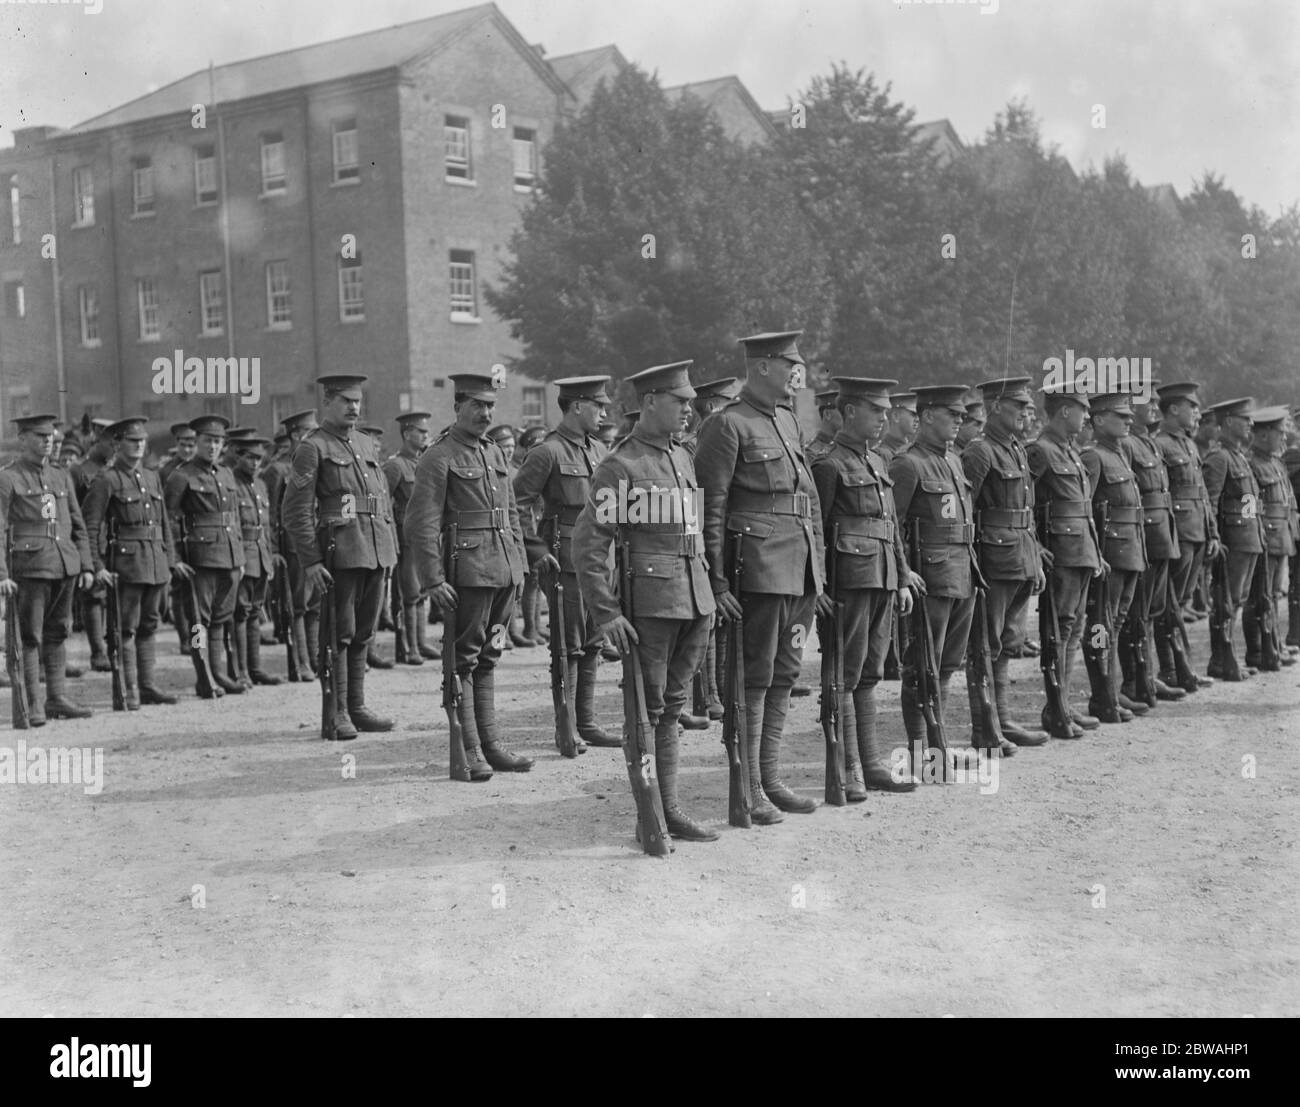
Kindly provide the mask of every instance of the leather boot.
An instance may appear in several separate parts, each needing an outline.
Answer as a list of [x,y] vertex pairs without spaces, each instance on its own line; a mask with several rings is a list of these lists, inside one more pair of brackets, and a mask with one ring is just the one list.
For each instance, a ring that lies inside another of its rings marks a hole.
[[440,660],[442,656],[441,650],[429,644],[426,640],[428,621],[428,603],[422,601],[417,607],[416,630],[416,643],[418,652],[421,657],[430,660]]
[[282,683],[281,679],[262,670],[260,657],[261,641],[260,631],[255,620],[249,620],[246,624],[246,672],[254,685],[276,686]]
[[319,662],[319,652],[312,652],[307,633],[306,615],[295,615],[292,630],[295,641],[295,647],[298,657],[299,683],[313,683],[317,678],[316,669]]
[[43,698],[41,690],[41,651],[39,647],[22,645],[23,680],[26,688],[29,711],[29,723],[31,727],[39,727],[45,725],[47,721],[43,706]]
[[[1116,635],[1112,634],[1110,643],[1106,647],[1092,648],[1085,646],[1083,650],[1085,665],[1091,688],[1088,710],[1089,714],[1104,723],[1117,723],[1123,721],[1112,681],[1112,656],[1114,652]],[[1093,625],[1086,625],[1084,637],[1090,637],[1094,632]]]
[[[566,694],[569,702],[575,702],[578,677],[578,656],[571,656],[566,659]],[[586,753],[588,746],[574,730],[574,755]],[[560,739],[557,724],[557,731],[555,737],[556,749],[560,750]],[[620,679],[619,688],[623,686]]]
[[763,789],[760,760],[766,695],[767,688],[745,688],[745,734],[750,782],[750,809],[751,823],[758,825],[772,825],[783,821],[783,816],[769,800]]
[[[927,729],[923,712],[915,702],[910,673],[902,673],[903,693],[901,700],[902,715],[909,752],[909,773],[912,779],[923,781],[927,779],[925,771],[927,748]],[[859,721],[859,728],[863,724]]]
[[883,739],[879,733],[875,685],[857,688],[853,694],[856,741],[867,789],[894,792],[913,792],[919,787],[919,782],[908,772],[900,773],[897,780],[890,770]]
[[359,732],[348,711],[350,665],[345,651],[340,650],[333,670],[334,688],[334,741],[347,741],[357,739]]
[[364,693],[366,662],[366,652],[350,646],[347,653],[348,683],[346,701],[349,715],[354,726],[361,732],[386,732],[393,729],[395,721],[377,715],[364,705]]
[[417,666],[424,664],[424,658],[418,649],[417,631],[418,611],[419,605],[408,605],[404,607],[403,621],[399,636],[404,640],[404,646],[400,660],[406,665]]
[[1071,732],[1068,737],[1074,739],[1082,737],[1085,731],[1098,729],[1101,721],[1090,715],[1083,714],[1070,706],[1073,683],[1073,675],[1077,666],[1078,648],[1068,651],[1063,655],[1061,673],[1063,698],[1067,708]]
[[495,670],[479,667],[474,673],[473,685],[474,705],[479,739],[484,756],[493,769],[503,772],[528,772],[534,765],[533,759],[514,754],[500,745],[496,731],[495,708]]
[[104,618],[105,608],[103,604],[88,598],[84,610],[85,629],[91,649],[91,669],[97,672],[108,672],[112,669],[107,654],[104,631]]
[[1012,720],[1009,705],[1009,660],[1000,656],[993,664],[993,692],[996,710],[1003,736],[1017,746],[1040,746],[1046,744],[1048,738],[1044,734],[1032,732]]
[[607,733],[597,724],[594,701],[597,673],[600,662],[599,650],[592,650],[582,654],[577,663],[577,675],[574,696],[574,708],[578,735],[588,745],[597,747],[616,748],[622,744],[618,738]]
[[1247,667],[1260,668],[1261,662],[1262,624],[1253,609],[1253,604],[1248,602],[1242,612],[1242,626],[1245,645],[1245,663]]
[[761,735],[760,758],[761,782],[764,791],[775,806],[787,813],[812,813],[818,807],[815,800],[797,795],[783,783],[780,777],[779,763],[791,688],[771,688],[766,691]]
[[1185,627],[1180,613],[1176,611],[1166,616],[1169,633],[1168,641],[1171,649],[1175,681],[1171,682],[1187,692],[1193,693],[1213,683],[1209,677],[1201,678],[1196,675],[1191,665]]
[[125,708],[129,711],[138,711],[141,705],[138,678],[137,646],[135,636],[125,637],[121,639],[119,663]]
[[680,738],[676,721],[666,724],[661,720],[655,727],[655,765],[667,828],[671,837],[691,841],[717,841],[719,833],[696,822],[680,808],[677,793],[678,761]]
[[136,653],[140,702],[144,705],[173,705],[178,702],[178,698],[160,690],[155,683],[157,639],[154,635],[136,638]]
[[461,689],[461,698],[457,712],[461,728],[464,749],[471,782],[483,782],[491,779],[493,775],[492,767],[484,760],[479,741],[473,678],[468,674],[460,677]]
[[1157,660],[1157,680],[1168,685],[1179,684],[1179,679],[1176,673],[1176,666],[1172,641],[1172,625],[1170,621],[1170,614],[1167,610],[1153,621],[1153,629],[1155,653]]
[[65,686],[66,644],[61,641],[57,643],[46,643],[42,645],[41,660],[45,675],[46,690],[45,707],[45,716],[49,719],[92,717],[92,711],[67,699]]
[[368,664],[371,668],[381,670],[394,668],[394,662],[388,660],[379,654],[373,639],[368,645],[365,656]]
[[260,644],[260,629],[256,620],[236,621],[227,627],[227,634],[233,633],[233,651],[236,667],[236,678],[247,689],[252,689],[254,685],[249,666],[248,647],[251,632],[252,639]]
[[196,694],[203,699],[215,699],[224,696],[224,689],[216,682],[209,660],[213,643],[213,628],[206,626],[202,628],[201,642],[198,648],[191,649],[190,657],[196,673]]
[[233,680],[223,673],[223,660],[227,666],[232,664],[230,633],[231,624],[227,622],[219,625],[214,625],[210,630],[209,645],[210,665],[213,681],[227,694],[242,694],[245,690],[244,685],[237,680]]
[[853,694],[841,694],[839,708],[845,767],[845,797],[847,802],[852,803],[864,802],[867,797],[867,790],[858,748],[856,717]]

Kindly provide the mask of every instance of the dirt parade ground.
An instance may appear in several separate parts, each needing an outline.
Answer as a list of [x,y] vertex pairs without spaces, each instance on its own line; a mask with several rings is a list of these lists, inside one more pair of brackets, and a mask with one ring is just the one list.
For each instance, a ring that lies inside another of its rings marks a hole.
[[[719,726],[685,735],[683,793],[692,812],[722,830],[718,843],[682,843],[666,861],[643,856],[633,839],[634,810],[620,750],[594,749],[572,763],[554,752],[544,651],[507,652],[497,693],[510,743],[539,759],[533,772],[471,785],[448,782],[438,663],[370,674],[370,700],[399,721],[395,732],[332,745],[318,740],[319,686],[291,684],[204,704],[192,696],[192,671],[168,639],[164,685],[187,696],[180,706],[113,715],[105,674],[72,683],[96,717],[3,736],[0,746],[103,748],[102,792],[78,784],[0,784],[0,832],[3,836],[0,1014],[21,1016],[474,1015],[1295,1016],[1300,1010],[1296,929],[1300,667],[1206,690],[1147,718],[1021,752],[981,780],[885,796],[743,832],[725,826],[727,777]],[[792,786],[821,798],[824,758],[815,695],[793,701],[786,758]],[[1023,719],[1042,697],[1036,660],[1013,663],[1015,706]],[[604,667],[599,701],[605,723],[618,727],[617,667]],[[885,684],[886,724],[901,737],[896,684]],[[805,655],[804,679],[816,684],[816,642]],[[1198,659],[1206,656],[1205,622],[1191,628]]]

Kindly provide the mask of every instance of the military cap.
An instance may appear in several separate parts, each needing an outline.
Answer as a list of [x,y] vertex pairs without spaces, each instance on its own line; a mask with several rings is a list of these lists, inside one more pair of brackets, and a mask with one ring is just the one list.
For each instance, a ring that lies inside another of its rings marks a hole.
[[193,436],[194,432],[189,422],[179,422],[171,425],[169,429],[174,439],[187,439]]
[[626,378],[627,382],[633,385],[638,395],[643,396],[650,394],[667,393],[683,399],[694,399],[696,393],[690,382],[688,371],[694,361],[688,360],[648,368]]
[[460,373],[462,374],[449,374],[448,379],[453,382],[456,397],[461,397],[482,402],[495,402],[497,398],[497,387],[494,382],[494,378],[483,374]]
[[804,364],[804,360],[797,347],[796,340],[803,334],[802,330],[782,332],[765,332],[738,339],[745,349],[745,358],[750,359],[775,358],[779,357],[800,364]]
[[888,380],[864,378],[836,377],[831,378],[838,387],[838,396],[846,402],[856,403],[864,400],[878,407],[886,409],[892,407],[889,389],[897,384],[897,380]]
[[395,419],[402,431],[408,430],[408,426],[422,420],[426,420],[432,418],[432,413],[425,411],[410,411],[398,415]]
[[825,407],[834,405],[839,396],[839,392],[836,388],[815,393],[815,398],[816,404],[819,409]]
[[257,430],[253,427],[236,426],[228,429],[226,433],[226,437],[233,440],[246,439],[257,435]]
[[513,441],[516,437],[514,428],[507,424],[499,424],[489,429],[486,433],[486,437],[495,442],[500,442],[508,439]]
[[978,414],[986,413],[986,405],[984,400],[980,398],[966,399],[963,405],[965,409],[966,417],[974,419]]
[[91,425],[95,432],[99,435],[105,434],[114,423],[114,420],[101,417],[97,417],[91,419]]
[[333,374],[318,377],[315,382],[323,388],[327,398],[340,393],[353,390],[360,391],[360,386],[369,378],[365,375],[351,374]]
[[367,424],[360,427],[362,432],[376,438],[382,437],[385,432],[383,427],[378,426],[374,424]]
[[913,388],[916,401],[916,410],[918,414],[926,409],[935,407],[946,408],[956,415],[965,416],[965,410],[963,399],[967,390],[966,385],[930,385]]
[[520,445],[530,446],[544,439],[547,433],[546,428],[541,426],[530,426],[522,431],[518,440]]
[[1097,393],[1090,397],[1090,409],[1093,414],[1111,412],[1122,415],[1132,415],[1133,413],[1130,402],[1132,398],[1130,393],[1121,391]]
[[1220,423],[1230,416],[1239,416],[1249,419],[1254,405],[1254,397],[1245,397],[1220,402],[1205,409],[1207,414],[1213,414]]
[[1048,389],[1041,389],[1044,400],[1044,405],[1049,415],[1058,410],[1067,403],[1075,403],[1086,411],[1090,411],[1091,405],[1088,395],[1082,393],[1062,390]]
[[208,434],[218,437],[225,437],[226,430],[231,426],[231,421],[222,415],[208,414],[197,417],[189,422],[190,427],[198,434]]
[[146,429],[147,419],[142,416],[135,416],[121,419],[113,423],[108,429],[108,433],[114,438],[138,441],[149,439]]
[[1161,400],[1168,401],[1183,399],[1188,399],[1200,404],[1197,392],[1200,386],[1197,382],[1177,382],[1155,386],[1155,391]]
[[1290,413],[1288,408],[1282,405],[1257,408],[1250,412],[1250,417],[1255,429],[1264,430],[1278,429]]
[[739,392],[739,382],[737,377],[727,377],[695,385],[696,400],[704,400],[716,398],[733,398]]
[[629,425],[634,425],[639,419],[641,414],[639,409],[623,412],[621,418],[627,421]]
[[74,453],[80,456],[84,454],[83,446],[74,438],[70,437],[66,437],[60,445],[60,453]]
[[241,453],[253,450],[263,450],[268,446],[272,444],[270,439],[255,434],[251,436],[242,437],[231,442],[236,452]]
[[897,408],[911,412],[913,414],[917,414],[916,396],[914,392],[910,391],[892,393],[889,398],[891,402],[891,407]]
[[553,382],[559,387],[559,399],[564,400],[572,399],[589,400],[602,404],[608,404],[612,402],[604,386],[612,379],[606,375],[592,375],[560,379]]
[[274,444],[278,446],[289,443],[291,440],[291,436],[286,433],[277,433],[274,438]]
[[288,431],[313,428],[317,426],[316,409],[308,409],[291,415],[281,421],[281,425]]
[[1003,399],[1032,404],[1032,397],[1029,388],[1031,377],[1005,377],[982,382],[976,386],[982,398],[982,402],[989,403]]
[[14,418],[10,420],[17,425],[20,432],[30,432],[40,434],[53,434],[56,430],[57,416],[52,414],[40,414]]

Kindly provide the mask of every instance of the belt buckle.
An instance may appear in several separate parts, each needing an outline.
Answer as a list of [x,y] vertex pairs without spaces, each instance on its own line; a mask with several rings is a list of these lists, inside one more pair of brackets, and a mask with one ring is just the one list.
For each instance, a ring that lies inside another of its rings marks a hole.
[[492,508],[490,511],[490,518],[493,529],[505,530],[505,509],[501,508]]
[[811,501],[810,496],[806,493],[796,492],[794,495],[794,505],[797,512],[801,517],[807,517],[811,516]]

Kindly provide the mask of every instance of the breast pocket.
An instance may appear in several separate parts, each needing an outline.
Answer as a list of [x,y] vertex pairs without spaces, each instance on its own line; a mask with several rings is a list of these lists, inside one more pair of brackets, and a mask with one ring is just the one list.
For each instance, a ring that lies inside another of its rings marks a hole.
[[785,467],[783,463],[785,455],[780,442],[774,439],[752,439],[742,444],[740,451],[741,464],[748,470],[748,484],[770,491],[783,487]]
[[923,479],[919,482],[920,490],[932,501],[932,519],[939,521],[962,521],[961,501],[956,484],[950,481],[931,479]]
[[586,465],[580,462],[559,462],[557,466],[560,497],[564,506],[573,507],[582,507],[586,502],[590,480]]
[[883,514],[883,507],[880,484],[875,475],[868,470],[843,472],[840,476],[840,482],[850,506],[850,511],[854,514],[875,517]]

